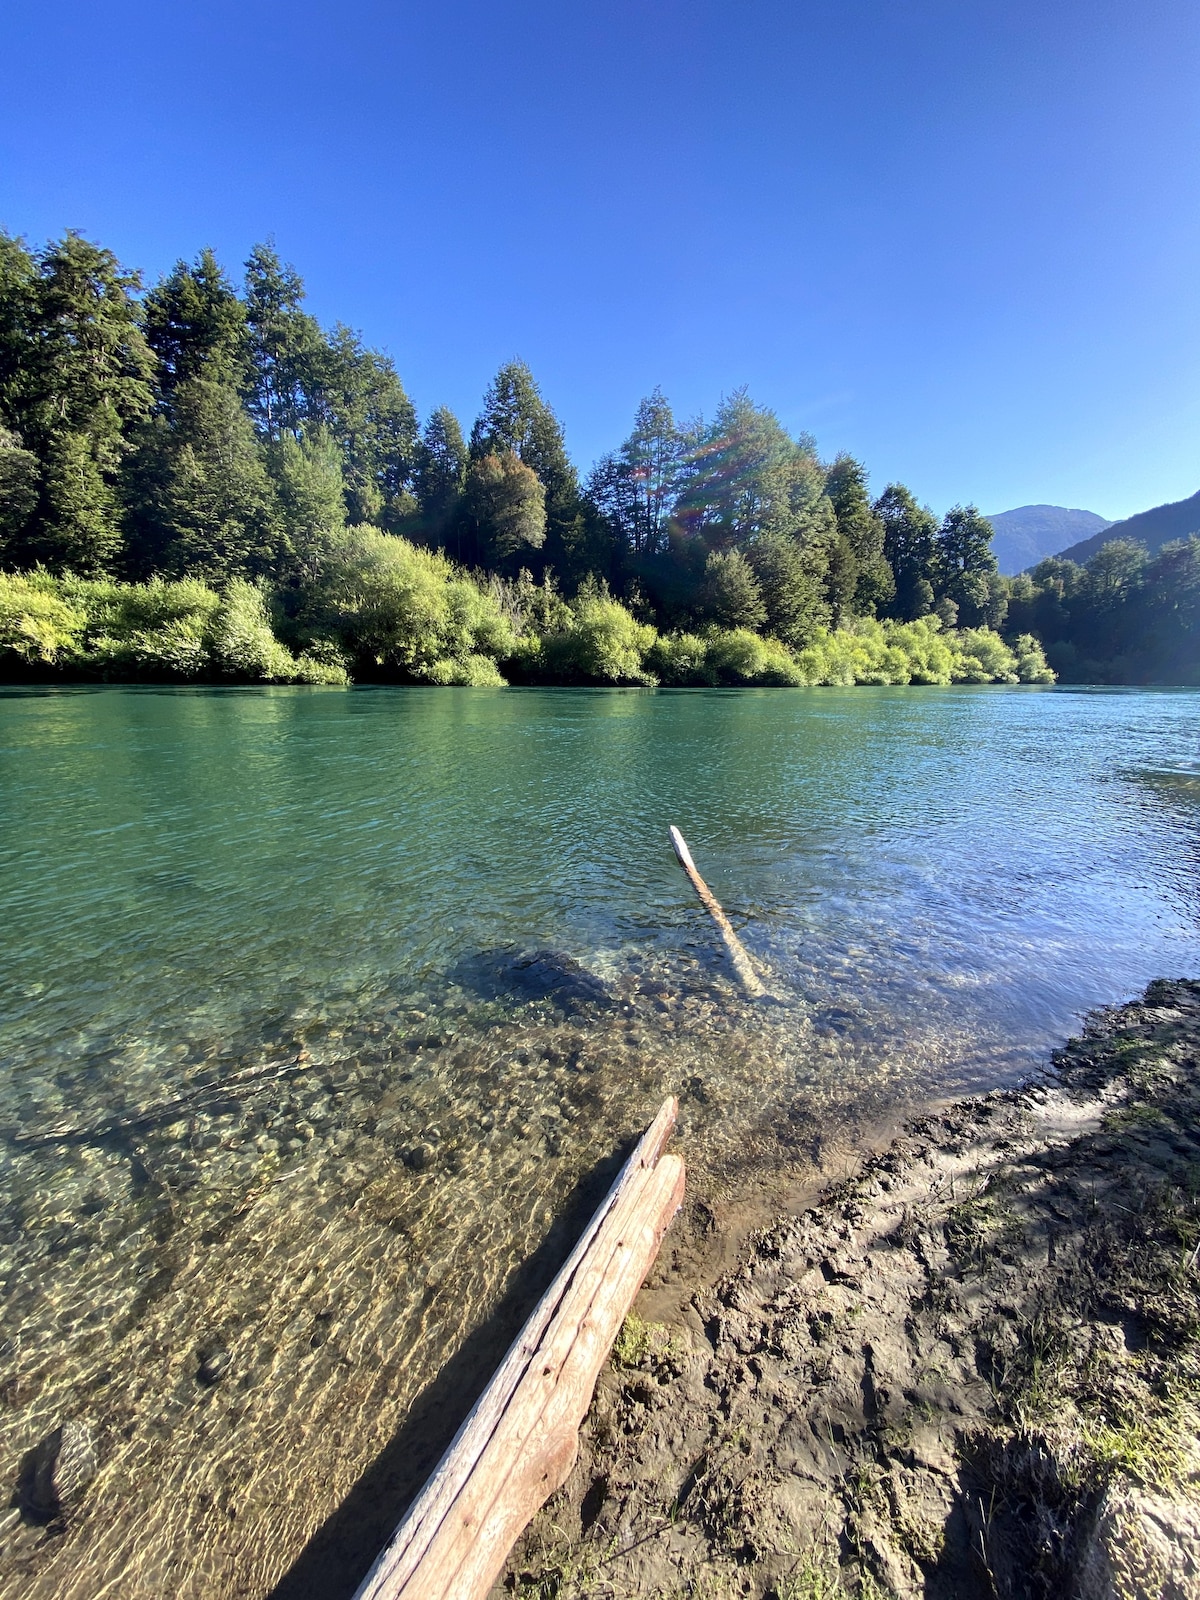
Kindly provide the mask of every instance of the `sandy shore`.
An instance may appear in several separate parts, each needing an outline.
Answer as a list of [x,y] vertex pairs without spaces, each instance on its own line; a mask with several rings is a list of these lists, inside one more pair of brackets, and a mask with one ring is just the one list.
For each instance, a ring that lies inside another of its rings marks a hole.
[[752,1235],[732,1271],[699,1289],[665,1322],[651,1283],[601,1379],[570,1480],[530,1527],[496,1592],[540,1597],[747,1596],[802,1600],[842,1597],[1197,1596],[1200,1585],[1200,982],[1156,982],[1139,1002],[1101,1014],[1059,1054],[1043,1083],[961,1102],[909,1124],[888,1147],[809,1208]]

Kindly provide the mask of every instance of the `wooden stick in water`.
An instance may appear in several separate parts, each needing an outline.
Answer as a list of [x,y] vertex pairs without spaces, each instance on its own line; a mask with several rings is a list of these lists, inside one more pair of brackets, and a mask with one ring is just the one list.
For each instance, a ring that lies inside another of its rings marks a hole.
[[681,1158],[661,1155],[678,1115],[673,1096],[664,1103],[548,1291],[544,1295],[389,1544],[357,1592],[354,1600],[474,1600],[485,1595],[502,1567],[513,1542],[544,1500],[563,1482],[576,1456],[578,1428],[591,1398],[597,1376],[683,1196],[684,1174]]
[[672,825],[669,831],[675,853],[699,898],[717,926],[735,971],[746,992],[755,998],[763,997],[767,991],[757,976],[747,953],[722,908],[696,868],[685,840],[679,830]]

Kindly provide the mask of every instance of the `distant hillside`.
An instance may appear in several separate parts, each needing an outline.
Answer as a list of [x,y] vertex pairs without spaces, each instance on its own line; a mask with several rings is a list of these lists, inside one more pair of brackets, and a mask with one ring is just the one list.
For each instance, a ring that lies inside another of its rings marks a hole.
[[1111,525],[1107,520],[1090,511],[1040,504],[1021,507],[988,516],[995,533],[992,547],[1002,573],[1013,575],[1062,550],[1065,546],[1100,534]]
[[1182,501],[1164,504],[1107,526],[1101,532],[1056,552],[1065,558],[1083,564],[1109,539],[1126,538],[1141,541],[1153,553],[1166,543],[1200,532],[1200,492]]

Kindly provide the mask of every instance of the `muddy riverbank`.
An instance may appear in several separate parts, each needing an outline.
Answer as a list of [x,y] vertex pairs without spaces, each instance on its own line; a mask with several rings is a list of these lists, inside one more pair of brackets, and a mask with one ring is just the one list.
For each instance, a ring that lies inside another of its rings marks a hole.
[[[528,1530],[495,1593],[616,1600],[625,1596],[880,1597],[1197,1596],[1200,1583],[1200,982],[1155,982],[1139,1002],[1098,1014],[1039,1082],[958,1102],[919,1119],[809,1208],[753,1233],[730,1271],[684,1298],[671,1240],[602,1377],[570,1480]],[[680,1244],[704,1231],[704,1216],[685,1218]]]

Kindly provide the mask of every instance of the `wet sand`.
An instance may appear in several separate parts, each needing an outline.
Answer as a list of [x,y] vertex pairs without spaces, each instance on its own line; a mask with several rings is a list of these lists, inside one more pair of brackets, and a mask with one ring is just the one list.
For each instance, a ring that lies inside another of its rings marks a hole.
[[495,1593],[550,1597],[698,1596],[837,1597],[1197,1596],[1200,1585],[1200,982],[1153,983],[1141,1001],[1096,1015],[1038,1082],[956,1102],[911,1122],[851,1176],[749,1237],[729,1268],[703,1280],[737,1225],[700,1199],[672,1237],[601,1378],[570,1480],[530,1526]]

